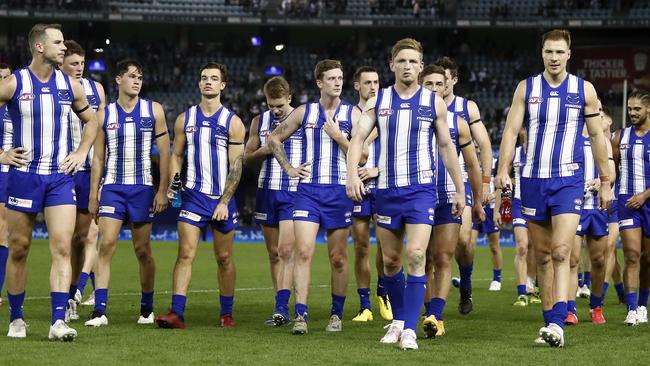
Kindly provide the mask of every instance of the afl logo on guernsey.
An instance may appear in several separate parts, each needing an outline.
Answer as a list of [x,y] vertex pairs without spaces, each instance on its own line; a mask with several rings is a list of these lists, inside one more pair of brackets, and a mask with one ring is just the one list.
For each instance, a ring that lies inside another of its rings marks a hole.
[[120,128],[120,124],[118,123],[111,123],[107,124],[107,129],[110,130],[116,130]]
[[20,95],[19,100],[22,101],[30,101],[35,99],[35,95],[30,93],[24,93]]
[[268,130],[262,130],[264,131],[260,131],[259,136],[262,137],[266,137],[270,135],[270,131]]
[[57,92],[59,98],[63,101],[70,101],[71,99],[71,95],[69,91],[67,90],[59,90],[58,93]]
[[188,133],[193,133],[197,131],[197,127],[195,126],[189,126],[185,128],[185,132]]
[[380,109],[378,115],[380,117],[386,117],[392,115],[393,111],[390,109]]
[[544,102],[544,99],[541,97],[530,97],[528,101],[529,104],[540,104]]

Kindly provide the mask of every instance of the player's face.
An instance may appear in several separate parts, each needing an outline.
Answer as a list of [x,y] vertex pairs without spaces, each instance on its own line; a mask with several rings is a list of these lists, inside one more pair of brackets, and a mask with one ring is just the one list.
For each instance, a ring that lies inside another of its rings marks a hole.
[[133,97],[138,96],[141,90],[142,85],[143,81],[143,74],[134,66],[129,66],[128,70],[123,74],[121,76],[117,76],[116,79],[120,93],[124,93],[128,96]]
[[57,29],[47,29],[42,42],[36,42],[36,49],[38,52],[42,52],[44,59],[51,64],[55,65],[59,65],[63,63],[66,48],[64,44],[64,40],[62,32]]
[[288,114],[291,109],[290,103],[292,98],[291,97],[271,98],[267,97],[266,102],[267,100],[267,105],[269,109],[273,115],[277,120],[281,120],[285,118]]
[[221,69],[211,68],[210,69],[206,69],[201,72],[201,77],[199,83],[199,87],[201,95],[208,98],[213,98],[219,96],[221,92],[225,87],[226,83],[222,81]]
[[636,98],[628,99],[627,108],[628,113],[631,123],[635,126],[641,126],[647,122],[650,118],[650,107],[645,105],[641,99]]
[[570,57],[570,50],[566,40],[546,40],[542,49],[542,54],[545,70],[552,75],[559,75],[566,70],[567,63]]
[[317,85],[325,95],[332,97],[339,97],[341,93],[342,89],[343,81],[343,70],[336,68],[338,69],[332,69],[325,72],[320,80],[317,80]]
[[444,95],[446,88],[446,83],[445,76],[438,73],[433,73],[424,77],[422,81],[422,86],[440,95]]
[[11,70],[9,69],[0,69],[0,80],[2,80],[9,77],[11,74]]
[[419,75],[423,68],[422,55],[420,52],[412,49],[404,49],[397,53],[392,61],[391,60],[390,67],[391,71],[395,73],[397,80],[406,85],[410,85],[414,83],[417,83]]
[[79,79],[82,77],[85,65],[85,57],[77,54],[73,54],[64,58],[63,63],[61,67],[64,72],[68,75],[74,78]]
[[376,95],[379,88],[379,75],[375,72],[363,72],[360,76],[359,81],[354,83],[355,90],[357,90],[361,99],[366,101]]

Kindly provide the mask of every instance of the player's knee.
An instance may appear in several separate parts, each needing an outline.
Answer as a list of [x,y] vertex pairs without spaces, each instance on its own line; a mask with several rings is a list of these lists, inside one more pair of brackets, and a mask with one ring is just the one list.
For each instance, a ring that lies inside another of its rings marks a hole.
[[624,255],[625,257],[625,262],[626,266],[634,265],[638,265],[640,261],[640,255],[639,251],[633,250],[627,250]]
[[604,253],[599,253],[591,258],[592,273],[593,272],[594,272],[604,269],[606,264],[606,261]]
[[280,257],[279,248],[275,247],[273,248],[267,248],[267,252],[269,260],[272,263],[277,263],[280,261]]
[[528,250],[527,246],[521,245],[518,243],[517,242],[516,252],[516,256],[520,258],[521,259],[525,260],[528,254]]
[[149,262],[153,259],[152,257],[152,253],[150,247],[143,247],[141,248],[136,248],[135,253],[136,257],[140,263],[145,263]]
[[232,253],[228,251],[225,251],[217,253],[216,258],[217,264],[220,266],[227,266],[232,264]]
[[26,261],[29,250],[28,245],[14,245],[14,243],[11,244],[9,256],[13,262],[24,262]]
[[329,256],[331,265],[335,270],[339,271],[343,269],[347,266],[347,257],[346,252],[340,251],[342,252],[332,252]]
[[552,249],[551,256],[553,261],[556,262],[564,262],[568,260],[570,260],[570,245],[569,245],[563,243],[559,243]]
[[116,240],[105,240],[103,239],[99,248],[98,254],[100,258],[101,257],[111,256],[114,252],[116,244]]
[[280,244],[278,247],[278,255],[281,259],[286,261],[290,260],[293,254],[293,247],[292,245],[284,244]]
[[410,267],[412,267],[417,268],[425,265],[426,259],[426,251],[418,248],[419,249],[413,249],[407,250],[407,259]]
[[551,256],[551,252],[547,250],[536,250],[535,253],[535,262],[537,266],[543,266],[547,265],[551,262],[552,258]]
[[434,262],[435,267],[436,271],[446,271],[451,265],[451,255],[444,253],[443,254],[437,255]]

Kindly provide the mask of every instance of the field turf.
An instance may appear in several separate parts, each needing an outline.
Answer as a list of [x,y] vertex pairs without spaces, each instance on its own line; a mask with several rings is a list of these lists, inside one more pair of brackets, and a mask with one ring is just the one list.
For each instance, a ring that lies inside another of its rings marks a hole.
[[[308,336],[291,336],[289,327],[268,328],[262,324],[272,311],[274,294],[272,290],[265,248],[262,244],[239,244],[234,247],[238,281],[234,309],[237,329],[222,329],[217,327],[219,310],[215,261],[210,244],[202,243],[195,263],[186,313],[187,330],[167,330],[138,326],[140,292],[136,259],[129,243],[121,242],[114,258],[108,308],[109,326],[97,329],[84,327],[83,322],[91,311],[90,307],[79,306],[81,320],[71,323],[80,333],[74,343],[48,342],[47,337],[50,315],[48,280],[49,254],[45,240],[35,240],[30,253],[27,294],[24,311],[29,326],[27,339],[14,340],[4,337],[8,324],[8,304],[0,306],[0,365],[43,365],[186,364],[248,364],[252,365],[299,364],[435,364],[560,364],[642,364],[647,362],[650,326],[627,327],[622,324],[626,307],[618,304],[613,285],[606,299],[604,313],[608,323],[600,326],[589,323],[588,300],[578,299],[580,325],[566,331],[566,347],[562,349],[534,346],[533,341],[541,324],[540,305],[518,308],[512,306],[516,292],[512,268],[513,248],[504,248],[503,290],[497,293],[488,293],[487,288],[491,279],[490,251],[484,247],[477,248],[474,275],[474,311],[466,317],[457,313],[458,291],[452,288],[445,314],[446,336],[435,340],[419,339],[420,351],[404,352],[392,345],[383,345],[378,342],[385,324],[375,309],[375,321],[363,324],[350,322],[359,307],[352,265],[342,333],[325,333],[330,306],[329,269],[325,245],[317,247],[312,274]],[[176,243],[156,241],[153,246],[157,267],[155,311],[162,314],[171,303],[171,274],[177,251]],[[375,308],[374,286],[375,274],[373,269],[372,300]],[[353,252],[350,246],[349,255],[352,260]]]

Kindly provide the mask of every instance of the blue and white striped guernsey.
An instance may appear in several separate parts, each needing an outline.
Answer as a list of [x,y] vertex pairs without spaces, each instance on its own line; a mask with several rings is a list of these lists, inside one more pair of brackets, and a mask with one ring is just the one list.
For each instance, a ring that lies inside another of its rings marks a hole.
[[13,146],[20,146],[26,148],[30,157],[30,161],[26,166],[18,168],[12,167],[11,169],[43,175],[48,175],[64,172],[59,169],[59,165],[70,152],[70,138],[69,115],[71,111],[74,96],[69,77],[59,70],[55,70],[49,80],[43,84],[28,68],[24,68],[14,73],[17,83],[16,90],[11,100],[7,105],[13,127]]
[[644,137],[639,137],[632,126],[621,130],[619,143],[620,159],[619,172],[620,170],[619,191],[619,195],[633,195],[641,193],[650,187],[650,133],[646,133]]
[[598,205],[597,192],[589,191],[586,190],[588,181],[598,178],[598,173],[592,151],[590,138],[588,137],[581,136],[583,140],[584,166],[585,193],[584,197],[583,206],[584,209],[590,209],[588,210],[596,209]]
[[[346,155],[332,138],[323,129],[326,119],[326,115],[320,101],[306,104],[305,116],[302,123],[303,135],[303,157],[305,162],[312,162],[311,169],[311,176],[301,179],[301,183],[314,184],[322,184],[345,185],[347,177]],[[334,115],[344,136],[349,140],[351,136],[352,126],[352,113],[354,106],[341,99]]]
[[[612,187],[613,199],[613,203],[612,205],[616,204],[616,202],[618,198],[618,188],[620,184],[619,182],[620,180],[620,174],[617,172],[614,183]],[[610,135],[610,142],[614,142],[615,133],[611,132]]]
[[377,96],[377,102],[375,106],[380,145],[378,189],[382,189],[423,184],[435,184],[434,152],[433,147],[436,115],[435,104],[435,95],[427,89],[421,87],[410,99],[402,100],[392,86],[380,90]]
[[107,148],[106,167],[104,177],[104,185],[112,184],[133,185],[153,185],[151,170],[151,151],[154,138],[155,122],[152,102],[140,97],[133,110],[127,113],[117,102],[107,105],[103,126]]
[[[83,78],[79,80],[85,92],[89,104],[95,112],[98,110],[101,100],[94,81]],[[75,151],[79,146],[81,142],[83,128],[83,124],[79,118],[75,113],[70,113],[71,141],[71,151]],[[89,171],[91,167],[93,152],[93,148],[91,148],[89,152],[88,156],[84,165],[77,170],[79,171]]]
[[[366,168],[378,168],[379,152],[379,139],[375,138],[368,146],[368,154],[367,161],[365,165]],[[367,188],[373,189],[377,187],[377,178],[369,178],[365,183]]]
[[[436,171],[437,193],[439,202],[453,203],[453,197],[456,192],[456,188],[450,175],[443,163],[440,153],[436,144],[434,148],[436,152]],[[459,137],[458,120],[459,114],[452,112],[447,112],[447,123],[449,127],[452,142],[454,143],[456,151],[459,157],[459,161],[461,170],[461,174],[464,182],[466,182],[468,177],[466,170],[466,168],[460,146]]]
[[454,98],[448,106],[448,111],[456,113],[462,118],[468,122],[471,122],[469,118],[469,111],[468,104],[469,100],[465,98],[457,96],[454,96]]
[[583,151],[581,141],[582,130],[584,123],[583,117],[585,100],[584,89],[584,80],[569,73],[560,86],[556,88],[551,87],[541,73],[526,80],[526,108],[524,121],[528,136],[527,143],[526,160],[522,173],[522,177],[531,178],[550,178],[565,177],[577,175],[582,176],[583,160]]
[[[263,188],[273,190],[296,191],[299,181],[299,177],[290,178],[281,167],[273,155],[269,155],[262,164],[259,175],[258,184],[258,188]],[[298,129],[297,131],[284,141],[283,146],[288,159],[292,166],[296,167],[302,163],[302,129]],[[263,147],[268,144],[268,138],[272,132],[280,123],[269,110],[260,115],[258,130],[257,132],[260,140],[260,146]]]
[[229,172],[228,148],[230,123],[234,115],[230,110],[223,106],[211,116],[205,116],[198,105],[190,107],[185,116],[185,132],[187,144],[187,174],[185,187],[212,196],[221,196],[225,188],[226,179]]
[[[2,140],[0,147],[4,152],[12,148],[12,140],[13,136],[12,132],[13,128],[11,119],[6,106],[2,106],[4,107],[0,107],[0,118],[2,119],[0,125],[0,137]],[[0,165],[0,172],[5,173],[9,171],[9,165],[4,165]]]
[[521,199],[521,194],[520,181],[522,168],[525,160],[525,151],[523,145],[519,145],[515,147],[515,152],[513,161],[514,179],[515,177],[514,188],[514,199]]

